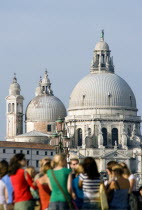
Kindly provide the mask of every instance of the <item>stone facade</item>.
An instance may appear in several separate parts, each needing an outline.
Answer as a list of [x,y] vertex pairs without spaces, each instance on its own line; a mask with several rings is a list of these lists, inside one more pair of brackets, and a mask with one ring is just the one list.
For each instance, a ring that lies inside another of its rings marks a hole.
[[105,170],[107,161],[113,160],[124,161],[130,166],[133,172],[142,173],[141,146],[141,138],[142,140],[140,129],[141,117],[137,115],[137,109],[135,96],[129,85],[122,78],[115,74],[113,62],[113,58],[110,55],[109,45],[104,40],[104,33],[102,32],[100,40],[96,45],[90,69],[90,73],[81,80],[80,80],[71,93],[70,97],[67,117],[65,118],[67,131],[68,135],[71,139],[70,146],[73,149],[69,149],[72,155],[78,146],[77,154],[82,158],[86,156],[92,156],[96,159],[100,172]]

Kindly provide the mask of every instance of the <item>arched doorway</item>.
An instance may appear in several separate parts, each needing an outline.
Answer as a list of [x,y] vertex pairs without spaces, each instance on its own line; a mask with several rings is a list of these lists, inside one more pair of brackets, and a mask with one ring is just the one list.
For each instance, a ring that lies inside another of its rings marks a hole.
[[103,142],[103,146],[106,146],[107,144],[107,129],[106,128],[102,128]]
[[82,129],[80,127],[78,130],[78,146],[82,146]]
[[112,131],[112,144],[114,147],[115,144],[115,140],[117,143],[118,146],[118,129],[117,128],[113,128]]

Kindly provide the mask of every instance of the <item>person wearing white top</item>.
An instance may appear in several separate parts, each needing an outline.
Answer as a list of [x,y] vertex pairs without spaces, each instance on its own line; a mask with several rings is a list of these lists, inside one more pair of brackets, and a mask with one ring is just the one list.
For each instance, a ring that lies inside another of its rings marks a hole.
[[6,205],[8,198],[8,194],[6,186],[2,180],[0,180],[0,210],[2,209],[7,210],[7,203]]

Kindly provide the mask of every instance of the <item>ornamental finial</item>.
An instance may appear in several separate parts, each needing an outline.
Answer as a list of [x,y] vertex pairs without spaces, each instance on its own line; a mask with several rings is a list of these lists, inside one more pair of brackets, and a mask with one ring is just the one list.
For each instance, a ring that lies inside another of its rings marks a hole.
[[15,74],[14,72],[13,83],[17,83],[16,73]]

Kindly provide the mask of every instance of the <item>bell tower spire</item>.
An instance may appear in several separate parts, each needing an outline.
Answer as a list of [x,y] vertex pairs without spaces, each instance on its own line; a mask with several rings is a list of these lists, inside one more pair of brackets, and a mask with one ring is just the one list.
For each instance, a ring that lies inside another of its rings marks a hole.
[[17,78],[15,72],[13,77],[12,82],[10,85],[9,92],[9,96],[6,97],[6,140],[9,141],[14,141],[15,136],[23,133],[23,101],[24,99],[22,95],[21,97],[20,90],[21,92],[20,86],[17,82]]

